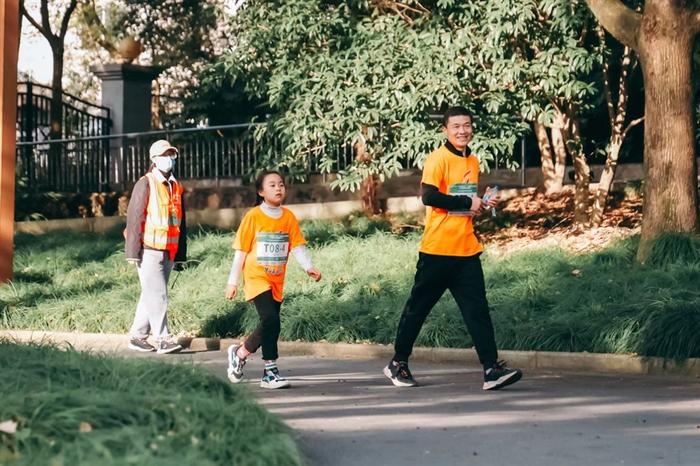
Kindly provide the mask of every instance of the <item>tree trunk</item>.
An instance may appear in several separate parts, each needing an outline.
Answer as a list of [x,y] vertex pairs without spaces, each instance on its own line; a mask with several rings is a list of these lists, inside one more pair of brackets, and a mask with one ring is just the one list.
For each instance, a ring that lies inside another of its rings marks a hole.
[[664,232],[692,232],[697,230],[697,163],[694,149],[691,74],[691,57],[695,35],[700,31],[700,14],[688,5],[692,3],[681,0],[645,0],[643,14],[637,13],[618,0],[585,0],[603,26],[621,42],[632,47],[638,53],[643,72],[645,93],[645,150],[644,154],[645,176],[642,232],[637,257],[643,264],[648,256],[652,240]]
[[645,175],[641,240],[637,257],[642,264],[647,258],[652,240],[664,232],[694,232],[697,227],[697,169],[694,149],[693,96],[691,85],[691,56],[694,34],[691,28],[690,11],[682,9],[677,1],[659,0],[646,2],[640,30],[639,43],[639,55],[643,70],[645,87],[645,150],[644,155]]
[[64,51],[62,47],[56,47],[53,51],[52,94],[51,111],[50,110],[51,126],[50,133],[53,139],[60,139],[63,132],[63,119],[62,115],[63,89],[62,79],[64,66],[63,55],[64,57]]
[[605,165],[602,173],[595,193],[591,215],[591,224],[594,226],[600,226],[602,222],[605,209],[607,204],[607,200],[617,167],[619,155],[622,143],[622,138],[613,134],[614,143],[612,141],[609,147]]
[[[364,179],[360,187],[361,200],[363,212],[368,216],[377,215],[381,213],[381,208],[378,197],[380,186],[380,182],[377,176],[370,173]],[[372,156],[367,150],[367,146],[364,134],[358,138],[354,145],[356,161],[360,163],[369,165],[372,160]]]
[[608,196],[613,182],[618,162],[619,154],[627,132],[633,123],[625,129],[624,126],[627,114],[628,91],[627,82],[629,72],[633,65],[633,52],[629,46],[625,46],[621,62],[621,71],[618,83],[618,97],[616,105],[613,105],[611,92],[607,76],[607,62],[605,73],[607,99],[611,114],[611,136],[605,166],[598,184],[594,199],[591,215],[591,224],[598,227],[602,222],[603,216],[607,203]]
[[567,154],[566,141],[568,138],[567,122],[565,116],[557,112],[554,124],[551,129],[552,141],[555,153],[554,172],[554,183],[550,193],[560,193],[563,187],[566,170],[566,164]]
[[533,122],[534,131],[536,136],[541,158],[541,164],[542,180],[538,189],[548,195],[552,193],[556,184],[555,175],[555,168],[552,148],[547,129],[543,124],[536,120]]
[[151,101],[151,127],[154,129],[164,129],[163,120],[163,113],[164,115],[161,99],[161,90],[160,85],[157,79],[155,79],[152,84],[153,88],[152,100]]
[[582,225],[588,224],[589,218],[588,210],[590,206],[590,169],[583,151],[580,133],[580,124],[578,118],[574,115],[572,110],[567,119],[569,120],[571,137],[569,143],[569,151],[572,157],[575,174],[574,218],[575,223]]
[[377,215],[382,213],[381,204],[380,206],[379,199],[380,181],[376,175],[369,175],[362,181],[361,192],[362,208],[364,213],[369,216]]
[[[52,95],[50,111],[50,140],[62,139],[63,133],[63,89],[62,80],[64,63],[63,59],[64,53],[63,47],[52,43],[53,66],[52,83]],[[54,185],[54,189],[60,189],[61,171],[61,167],[62,163],[61,158],[62,146],[60,143],[50,144],[49,153],[49,176]]]

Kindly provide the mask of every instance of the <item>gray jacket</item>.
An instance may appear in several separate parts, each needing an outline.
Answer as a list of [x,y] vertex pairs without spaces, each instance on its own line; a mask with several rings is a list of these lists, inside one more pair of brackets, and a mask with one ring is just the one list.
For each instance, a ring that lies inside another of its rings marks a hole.
[[[148,203],[150,190],[148,177],[144,176],[138,180],[133,189],[127,210],[126,242],[125,251],[127,260],[132,261],[140,261],[142,257],[142,251],[144,248],[151,249],[143,245],[143,229],[146,219],[146,211]],[[185,262],[187,250],[186,229],[186,218],[184,196],[182,202],[182,218],[180,226],[180,231],[178,249],[174,262]]]

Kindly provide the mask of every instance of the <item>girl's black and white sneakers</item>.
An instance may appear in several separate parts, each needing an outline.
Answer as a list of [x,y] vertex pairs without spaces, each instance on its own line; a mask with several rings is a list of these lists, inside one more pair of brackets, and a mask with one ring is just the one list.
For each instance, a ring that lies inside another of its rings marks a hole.
[[279,371],[276,366],[272,368],[264,370],[260,385],[262,388],[275,389],[287,388],[291,386],[290,382],[279,374]]
[[237,356],[237,351],[241,345],[230,345],[227,351],[228,355],[228,362],[227,375],[229,380],[233,383],[237,383],[241,381],[243,376],[242,370],[247,360],[243,359]]

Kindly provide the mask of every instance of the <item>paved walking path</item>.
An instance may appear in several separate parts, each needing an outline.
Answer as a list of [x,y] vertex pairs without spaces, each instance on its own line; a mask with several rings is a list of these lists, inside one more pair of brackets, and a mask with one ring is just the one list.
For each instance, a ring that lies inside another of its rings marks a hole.
[[[252,358],[245,369],[245,384],[270,411],[278,414],[295,430],[311,465],[490,465],[696,465],[700,464],[700,379],[634,375],[616,376],[537,372],[527,374],[521,382],[499,392],[482,392],[480,368],[448,364],[412,363],[412,369],[421,387],[405,389],[394,388],[382,374],[383,360],[336,359],[307,357],[282,357],[280,367],[295,385],[289,390],[263,390],[257,385],[263,366],[258,358]],[[194,361],[225,378],[226,355],[222,352],[202,352],[165,357],[169,360]],[[164,356],[148,355],[161,360]]]

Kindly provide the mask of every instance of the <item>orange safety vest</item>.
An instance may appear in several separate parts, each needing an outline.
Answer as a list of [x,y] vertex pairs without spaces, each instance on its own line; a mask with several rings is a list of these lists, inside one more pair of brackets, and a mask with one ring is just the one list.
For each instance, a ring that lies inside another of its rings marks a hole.
[[182,218],[182,200],[183,188],[178,181],[172,182],[172,196],[166,184],[160,182],[154,173],[150,172],[145,175],[149,181],[149,198],[146,210],[146,219],[143,229],[143,244],[153,249],[169,251],[169,258],[173,261],[178,249],[181,222]]

